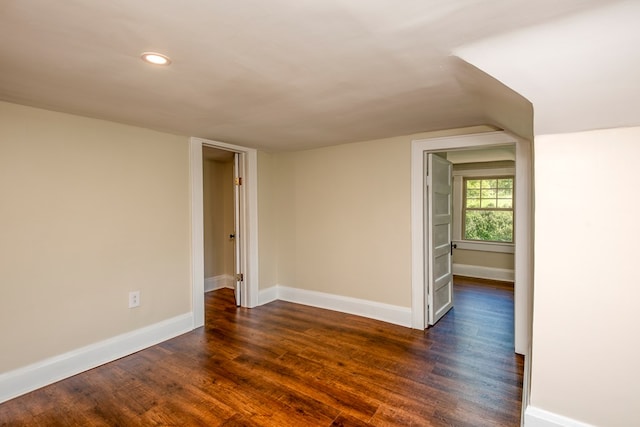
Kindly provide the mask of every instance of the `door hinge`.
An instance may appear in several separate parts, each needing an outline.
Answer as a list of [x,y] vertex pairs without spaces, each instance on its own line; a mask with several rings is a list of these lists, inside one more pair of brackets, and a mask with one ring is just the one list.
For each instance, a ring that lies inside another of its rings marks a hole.
[[237,273],[236,276],[236,281],[241,282],[244,280],[244,276],[243,273]]
[[238,186],[242,185],[242,177],[238,177],[236,178],[235,179],[235,185],[239,185]]

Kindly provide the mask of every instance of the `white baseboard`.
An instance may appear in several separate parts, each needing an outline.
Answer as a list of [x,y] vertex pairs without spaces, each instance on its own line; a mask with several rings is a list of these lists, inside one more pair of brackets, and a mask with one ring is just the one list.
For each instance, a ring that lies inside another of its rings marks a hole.
[[66,378],[134,353],[192,330],[194,323],[192,313],[188,313],[142,328],[84,347],[11,371],[0,374],[0,403]]
[[216,276],[208,277],[204,279],[204,292],[207,292],[224,288],[233,288],[235,280],[234,276],[226,274]]
[[488,267],[462,264],[453,264],[453,274],[463,276],[478,278],[495,280],[513,282],[515,277],[514,270]]
[[390,323],[407,327],[411,327],[411,308],[398,306],[360,299],[331,294],[277,285],[270,288],[266,289],[260,291],[260,304],[264,304],[275,300],[281,300],[346,313],[357,315]]
[[529,405],[525,410],[524,426],[527,427],[595,427],[595,426],[566,417],[554,413]]
[[273,286],[266,289],[263,289],[259,291],[258,305],[263,305],[276,300],[278,299],[278,286]]

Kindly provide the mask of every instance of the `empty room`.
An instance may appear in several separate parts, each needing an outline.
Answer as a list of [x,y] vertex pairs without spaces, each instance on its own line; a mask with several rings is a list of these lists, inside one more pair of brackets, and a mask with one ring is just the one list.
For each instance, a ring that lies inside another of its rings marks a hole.
[[83,1],[5,0],[0,7],[0,425],[181,425],[312,426],[405,425],[428,426],[626,427],[636,424],[640,375],[633,367],[640,343],[632,329],[639,320],[634,244],[638,239],[635,169],[640,153],[639,2],[607,0],[311,1]]

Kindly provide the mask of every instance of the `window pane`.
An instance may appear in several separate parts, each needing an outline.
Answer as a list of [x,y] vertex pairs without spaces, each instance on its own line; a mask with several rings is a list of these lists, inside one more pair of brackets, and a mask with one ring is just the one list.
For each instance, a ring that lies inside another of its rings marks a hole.
[[496,198],[497,194],[496,190],[488,190],[484,189],[482,190],[481,191],[481,196],[483,199],[488,198]]
[[467,192],[467,198],[480,198],[480,190],[476,190],[468,189]]
[[496,199],[482,199],[481,202],[481,208],[496,208]]
[[498,208],[511,209],[513,205],[512,200],[513,199],[498,199]]
[[481,185],[483,189],[490,188],[496,188],[497,186],[497,180],[495,179],[490,179],[486,180],[482,180],[482,184]]
[[467,199],[466,202],[466,207],[469,208],[480,208],[480,199]]
[[479,180],[468,180],[466,181],[467,185],[467,189],[480,189],[480,185],[481,181]]
[[484,241],[513,242],[513,204],[514,182],[513,177],[488,177],[475,179],[465,179],[465,209],[463,229],[463,239]]
[[501,188],[513,188],[513,179],[502,179],[498,180],[498,187]]
[[466,212],[464,228],[464,238],[468,240],[479,240],[505,242],[512,242],[513,238],[512,234],[513,224],[513,212],[497,211],[488,211],[470,210]]

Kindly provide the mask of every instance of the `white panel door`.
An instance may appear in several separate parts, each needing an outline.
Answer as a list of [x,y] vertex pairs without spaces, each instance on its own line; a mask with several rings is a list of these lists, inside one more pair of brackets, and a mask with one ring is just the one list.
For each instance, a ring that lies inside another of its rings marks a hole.
[[427,188],[427,204],[426,208],[427,222],[425,229],[427,234],[427,262],[428,268],[426,276],[427,286],[427,325],[433,325],[453,307],[452,241],[452,163],[443,158],[427,152],[426,157],[427,172],[426,176]]
[[241,153],[235,153],[234,160],[234,236],[235,234],[234,243],[235,248],[234,259],[235,281],[234,290],[236,305],[240,306],[242,302],[242,290],[243,278],[241,252],[241,243],[243,238],[241,226],[242,221],[240,217],[241,213],[241,205],[240,207],[242,186]]

